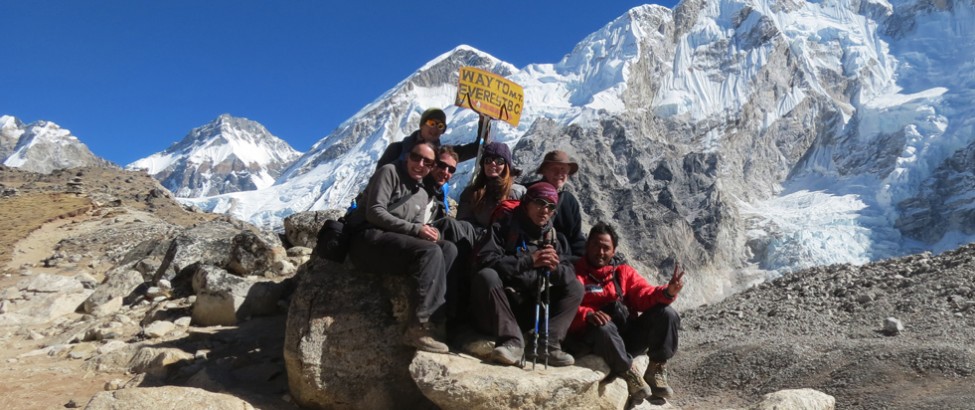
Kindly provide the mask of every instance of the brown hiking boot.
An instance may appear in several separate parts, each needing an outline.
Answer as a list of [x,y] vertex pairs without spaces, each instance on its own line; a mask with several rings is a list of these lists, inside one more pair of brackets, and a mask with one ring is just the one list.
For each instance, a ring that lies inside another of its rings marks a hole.
[[490,359],[493,362],[505,365],[521,366],[524,350],[517,339],[511,339],[495,347],[491,353]]
[[634,365],[620,376],[627,383],[628,392],[635,404],[649,397],[652,393],[651,388],[641,376]]
[[666,362],[658,362],[650,361],[647,370],[643,377],[651,389],[653,396],[664,398],[670,398],[673,394],[673,389],[668,385],[667,377]]
[[419,350],[428,352],[439,353],[449,353],[449,347],[444,343],[437,340],[434,334],[434,325],[429,322],[411,325],[404,334],[404,344],[414,347]]

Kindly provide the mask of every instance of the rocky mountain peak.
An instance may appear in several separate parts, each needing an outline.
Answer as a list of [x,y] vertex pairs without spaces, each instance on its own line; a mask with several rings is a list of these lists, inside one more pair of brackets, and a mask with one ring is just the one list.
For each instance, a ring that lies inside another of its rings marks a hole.
[[112,166],[109,162],[96,156],[75,136],[68,130],[51,121],[41,120],[25,125],[17,118],[10,116],[3,116],[0,120],[0,157],[3,161],[3,165],[21,168],[28,171],[43,173],[48,173],[60,169],[84,166]]
[[196,197],[251,190],[270,186],[283,170],[301,154],[284,141],[274,135],[258,122],[228,114],[222,114],[209,123],[191,130],[184,138],[160,153],[136,161],[128,165],[127,169],[144,169],[179,197]]

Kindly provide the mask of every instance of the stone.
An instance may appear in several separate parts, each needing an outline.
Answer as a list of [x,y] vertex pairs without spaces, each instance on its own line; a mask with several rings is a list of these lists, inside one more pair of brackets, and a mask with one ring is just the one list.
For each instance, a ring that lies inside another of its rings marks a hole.
[[172,281],[174,287],[178,287],[174,280],[185,269],[195,264],[206,264],[223,267],[228,265],[234,238],[242,229],[229,222],[218,219],[189,228],[183,231],[170,242],[160,266],[153,276],[153,282],[157,283],[162,279]]
[[162,386],[164,387],[148,387],[128,388],[99,392],[89,401],[86,407],[87,410],[104,410],[144,408],[148,409],[165,408],[205,409],[214,410],[254,410],[253,406],[242,400],[227,394],[209,392],[201,389],[188,387]]
[[216,266],[198,266],[193,276],[192,285],[196,297],[192,313],[193,323],[203,326],[233,325],[249,317],[257,315],[268,315],[277,312],[278,307],[277,303],[284,293],[285,286],[271,280],[259,280],[234,276]]
[[297,285],[289,308],[285,335],[284,356],[291,393],[296,403],[304,407],[329,408],[337,407],[366,409],[381,408],[424,408],[432,406],[413,381],[408,370],[416,350],[399,344],[406,324],[397,321],[388,295],[406,293],[386,290],[387,280],[391,287],[405,287],[408,281],[397,282],[376,274],[354,271],[350,266],[314,258],[299,269],[296,275]]
[[95,288],[93,293],[85,300],[82,307],[85,312],[99,317],[113,314],[121,309],[124,299],[135,291],[144,281],[143,275],[139,271],[123,267],[107,271],[105,280]]
[[146,336],[152,338],[160,338],[164,336],[176,328],[175,324],[169,321],[161,320],[152,323],[144,328],[143,331]]
[[762,401],[748,408],[750,410],[831,410],[835,409],[835,398],[829,395],[816,390],[815,389],[795,389],[783,390],[772,393],[766,394]]
[[[544,409],[557,408],[622,409],[626,405],[628,394],[625,382],[618,378],[609,383],[603,383],[609,368],[601,358],[591,355],[581,357],[575,366],[545,368],[538,364],[533,371],[529,362],[524,369],[511,366],[500,366],[486,363],[465,355],[445,355],[418,351],[410,366],[411,376],[425,396],[442,409]],[[643,355],[642,369],[646,368],[647,360]]]
[[23,291],[37,293],[50,293],[75,292],[84,290],[84,286],[77,278],[44,273],[21,280],[17,285],[17,288]]
[[171,368],[180,363],[188,363],[194,359],[192,355],[180,349],[174,348],[161,348],[142,346],[134,355],[128,363],[128,371],[135,373],[145,373],[155,377],[165,377]]
[[118,350],[127,346],[127,343],[119,340],[112,340],[100,346],[96,349],[96,353],[101,354],[106,354]]
[[345,214],[345,210],[332,209],[327,210],[298,212],[285,218],[283,222],[285,233],[285,237],[291,246],[299,246],[313,249],[317,243],[317,234],[327,219],[332,219],[336,220]]
[[892,317],[887,317],[884,321],[883,327],[883,331],[885,335],[893,336],[898,335],[904,328],[903,324],[899,319]]
[[286,252],[279,242],[268,242],[262,237],[250,231],[244,231],[233,237],[228,263],[226,267],[227,271],[240,276],[262,276],[269,277],[282,276],[282,273],[293,273],[293,265],[288,272],[288,267],[281,263],[286,257]]

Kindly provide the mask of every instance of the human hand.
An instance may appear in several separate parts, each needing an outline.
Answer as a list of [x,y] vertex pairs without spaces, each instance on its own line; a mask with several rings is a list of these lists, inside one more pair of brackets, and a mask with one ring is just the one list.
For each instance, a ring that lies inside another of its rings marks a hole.
[[686,273],[683,268],[679,262],[675,262],[674,272],[672,277],[668,283],[667,292],[671,297],[676,297],[682,289],[684,285],[684,281],[683,278]]
[[532,254],[533,262],[533,267],[538,268],[544,268],[550,270],[555,270],[559,263],[559,257],[554,248],[550,246],[547,246],[537,250]]
[[587,323],[593,326],[600,327],[605,325],[611,321],[611,316],[604,312],[600,311],[594,311],[587,314],[586,319]]
[[419,238],[435,242],[439,239],[439,231],[431,225],[424,225],[420,230],[418,234]]

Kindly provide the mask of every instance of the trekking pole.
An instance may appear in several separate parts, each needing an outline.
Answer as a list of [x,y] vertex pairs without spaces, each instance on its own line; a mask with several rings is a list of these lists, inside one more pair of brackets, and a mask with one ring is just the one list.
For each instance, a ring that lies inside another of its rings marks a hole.
[[542,294],[544,283],[544,277],[540,277],[536,295],[535,318],[533,341],[533,348],[532,355],[533,357],[532,370],[534,370],[537,363],[538,353],[539,328],[540,310],[542,302]]
[[544,336],[543,341],[545,345],[545,350],[546,354],[545,359],[545,369],[547,370],[550,352],[549,337],[550,304],[550,293],[551,287],[550,280],[551,270],[546,270],[544,274],[544,279],[543,283],[544,287],[544,304],[545,308],[544,327]]

